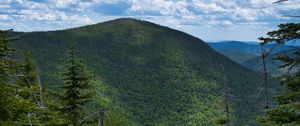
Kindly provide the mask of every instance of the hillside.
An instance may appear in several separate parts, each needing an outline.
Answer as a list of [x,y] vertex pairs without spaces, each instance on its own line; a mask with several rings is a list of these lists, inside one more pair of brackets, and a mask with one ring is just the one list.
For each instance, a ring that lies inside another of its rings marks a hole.
[[[220,42],[208,43],[209,45],[217,51],[229,58],[242,65],[250,69],[258,72],[262,72],[262,63],[260,55],[261,55],[261,51],[260,46],[258,43],[254,43],[235,41],[224,41]],[[274,54],[289,50],[293,50],[291,49],[293,48],[287,45],[279,45],[281,46],[276,46],[271,53],[271,57],[268,58],[267,61],[268,70],[273,74],[279,74],[283,72],[283,71],[277,68],[280,66],[280,62],[275,60],[273,60],[274,56]],[[271,49],[273,45],[274,44],[269,44],[265,47],[267,51]]]
[[[179,125],[212,125],[220,117],[225,115],[220,107],[222,91],[224,87],[224,73],[221,68],[220,63],[224,64],[229,81],[230,92],[234,97],[232,100],[232,109],[235,125],[253,124],[259,107],[257,93],[261,78],[257,73],[249,70],[235,62],[215,51],[201,40],[197,38],[182,32],[148,22],[132,19],[118,19],[115,20],[88,26],[57,31],[39,32],[34,32],[26,33],[17,41],[12,46],[21,50],[28,49],[33,52],[38,64],[39,69],[42,73],[42,80],[48,82],[50,86],[54,86],[61,85],[61,81],[55,75],[60,60],[70,42],[76,42],[82,58],[84,62],[96,76],[101,78],[101,84],[106,85],[109,90],[113,90],[112,93],[106,94],[108,101],[112,101],[112,106],[106,105],[109,109],[113,106],[118,106],[120,109],[121,116],[125,116],[133,123],[130,125]],[[11,35],[18,35],[24,33],[16,32]]]
[[208,44],[213,48],[217,50],[222,52],[223,51],[228,51],[241,52],[254,55],[260,55],[260,48],[258,44],[254,44],[254,42],[249,43],[245,42],[237,41],[223,41],[219,42],[209,42]]
[[[267,68],[270,73],[274,75],[282,74],[284,71],[283,69],[279,68],[279,67],[283,64],[278,61],[273,59],[276,57],[273,55],[271,55],[271,56],[267,58],[266,62]],[[251,59],[243,62],[242,65],[246,66],[247,67],[252,70],[259,72],[262,72],[263,70],[262,60],[260,56],[258,56],[256,57]]]

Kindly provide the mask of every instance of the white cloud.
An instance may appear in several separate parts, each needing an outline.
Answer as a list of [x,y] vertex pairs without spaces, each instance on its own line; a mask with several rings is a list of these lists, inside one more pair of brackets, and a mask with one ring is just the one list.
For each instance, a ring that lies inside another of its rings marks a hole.
[[148,15],[164,15],[169,16],[171,15],[189,19],[193,18],[192,17],[193,13],[187,9],[188,5],[188,3],[184,1],[179,1],[173,2],[175,1],[161,0],[132,0],[131,3],[132,6],[128,9],[129,13],[134,13]]
[[[111,16],[124,17],[134,17],[143,19],[175,28],[184,29],[185,27],[218,28],[223,28],[230,29],[234,28],[238,29],[249,26],[258,28],[263,27],[273,27],[280,22],[293,21],[298,21],[300,20],[284,17],[281,15],[290,14],[297,14],[300,10],[300,0],[291,0],[278,4],[272,4],[273,0],[29,0],[1,0],[0,4],[0,13],[5,13],[0,15],[0,28],[4,27],[4,23],[8,25],[7,21],[11,21],[18,22],[10,27],[19,27],[19,29],[30,29],[30,27],[25,27],[34,22],[40,25],[45,24],[52,24],[46,27],[41,27],[39,28],[60,29],[64,26],[76,26],[96,23],[96,21],[102,21],[105,19],[112,19]],[[126,6],[118,6],[110,9],[109,6],[105,7],[106,4],[111,5],[126,4]],[[104,9],[94,9],[98,7],[104,7]],[[114,12],[113,15],[109,15],[109,11]],[[106,11],[106,13],[102,13],[101,11]]]
[[0,15],[0,20],[6,20],[10,19],[8,15]]

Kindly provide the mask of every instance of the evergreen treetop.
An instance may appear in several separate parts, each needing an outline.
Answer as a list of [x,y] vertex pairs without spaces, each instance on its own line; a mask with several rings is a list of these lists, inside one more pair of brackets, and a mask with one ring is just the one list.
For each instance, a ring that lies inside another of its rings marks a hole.
[[91,96],[89,92],[88,91],[91,87],[90,80],[90,76],[86,71],[80,59],[78,59],[76,55],[75,44],[73,44],[67,52],[67,56],[64,60],[63,69],[61,76],[62,80],[64,81],[63,90],[63,94],[60,95],[60,98],[63,102],[63,107],[62,111],[69,122],[66,122],[71,124],[74,126],[79,125],[80,120],[83,119],[83,118],[85,114],[84,110],[84,106],[90,99],[91,101]]

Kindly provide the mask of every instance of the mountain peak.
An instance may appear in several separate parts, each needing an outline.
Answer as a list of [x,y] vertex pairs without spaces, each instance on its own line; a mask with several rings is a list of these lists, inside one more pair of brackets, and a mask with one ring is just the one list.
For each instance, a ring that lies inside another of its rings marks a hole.
[[[44,79],[54,84],[58,84],[59,80],[53,76],[46,73],[56,73],[55,69],[59,64],[59,60],[67,47],[69,41],[76,41],[80,52],[79,56],[86,62],[84,62],[95,74],[95,76],[103,78],[103,84],[112,89],[122,93],[115,93],[109,100],[118,103],[126,113],[131,113],[135,116],[125,115],[124,116],[142,125],[185,125],[187,121],[199,121],[199,125],[212,124],[217,116],[221,116],[222,111],[218,108],[221,97],[218,95],[219,89],[223,89],[223,72],[218,64],[221,63],[228,69],[228,77],[236,79],[230,79],[229,87],[233,89],[237,98],[243,98],[253,95],[260,80],[258,75],[215,51],[200,39],[183,32],[162,26],[146,21],[130,18],[121,18],[114,20],[88,26],[55,32],[32,33],[22,37],[21,40],[15,43],[15,47],[21,50],[29,50],[34,51],[36,57],[40,57],[37,61],[43,74],[42,75]],[[255,99],[245,99],[247,100],[233,102],[233,105],[239,117],[235,120],[237,124],[250,120],[251,116],[255,111],[247,112],[251,108],[256,108]],[[185,118],[191,116],[188,112],[192,112],[193,119]],[[212,112],[207,111],[206,108],[213,108]],[[178,117],[185,120],[178,121]],[[205,120],[201,117],[207,117]],[[242,77],[239,75],[246,75]]]

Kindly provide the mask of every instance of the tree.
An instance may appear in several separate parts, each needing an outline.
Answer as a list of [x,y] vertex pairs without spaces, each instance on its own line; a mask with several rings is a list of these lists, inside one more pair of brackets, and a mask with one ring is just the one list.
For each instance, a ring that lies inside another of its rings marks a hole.
[[232,122],[231,118],[230,107],[230,99],[229,99],[231,95],[229,92],[230,90],[228,76],[226,71],[223,65],[224,64],[220,64],[222,70],[224,75],[223,80],[224,84],[224,88],[222,92],[222,108],[225,110],[223,110],[225,113],[225,118],[221,118],[217,120],[217,124],[221,124],[223,125],[230,126]]
[[13,59],[13,55],[12,55],[14,51],[13,49],[9,48],[9,43],[11,42],[12,38],[8,38],[7,35],[10,30],[6,30],[8,31],[0,31],[0,93],[1,98],[0,103],[0,114],[1,112],[0,123],[2,125],[20,125],[31,124],[31,120],[29,117],[28,112],[35,106],[31,106],[29,100],[25,99],[23,99],[21,95],[17,92],[25,89],[23,88],[18,86],[18,78],[16,72],[20,67],[17,64],[16,60]]
[[19,101],[20,101],[17,107],[22,106],[18,111],[14,113],[18,123],[32,125],[38,125],[42,124],[42,123],[39,118],[40,117],[39,112],[42,108],[40,104],[41,99],[38,97],[39,93],[38,82],[38,76],[33,59],[29,51],[24,51],[23,56],[23,60],[17,64],[20,64],[16,66],[18,66],[16,70],[17,71],[14,75],[16,82],[15,87],[16,85],[16,95]]
[[[45,102],[44,97],[43,93],[46,89],[47,92],[49,89],[45,86],[43,86],[38,73],[37,71],[37,67],[33,58],[29,50],[23,52],[23,59],[20,63],[18,70],[19,71],[17,75],[17,83],[18,89],[17,93],[19,98],[26,102],[27,105],[23,106],[25,107],[27,111],[26,115],[28,119],[30,124],[28,125],[40,125],[44,124],[49,125],[59,124],[58,115],[52,108],[50,104],[51,100],[49,95],[48,94]],[[22,122],[25,123],[27,122]]]
[[262,90],[263,98],[263,107],[264,109],[268,109],[270,105],[270,100],[269,96],[270,98],[269,83],[269,76],[270,76],[267,68],[267,64],[266,62],[267,58],[278,45],[277,44],[273,44],[271,48],[267,51],[264,47],[265,45],[263,42],[261,45],[260,43],[261,52],[261,56],[263,68],[263,77],[264,75],[263,80]]
[[[7,37],[8,31],[0,31],[0,97],[1,95],[0,104],[0,125],[55,125],[60,124],[57,122],[61,122],[58,117],[58,113],[44,106],[44,99],[43,95],[42,90],[49,90],[42,86],[42,85],[38,75],[34,61],[29,51],[24,51],[23,59],[20,63],[18,60],[13,59],[14,50],[9,47],[10,41],[16,39],[22,35],[9,38]],[[45,103],[49,104],[51,100],[50,101],[48,97]]]
[[289,71],[287,73],[281,76],[281,82],[285,87],[284,92],[280,95],[275,97],[278,104],[274,108],[270,108],[265,110],[265,115],[260,117],[259,116],[259,121],[264,125],[300,125],[300,96],[300,73],[299,69],[300,59],[300,49],[297,45],[297,42],[300,38],[300,23],[288,23],[284,24],[280,24],[279,29],[274,31],[268,32],[268,37],[261,37],[260,40],[263,41],[262,44],[266,44],[268,43],[275,42],[278,44],[286,44],[286,42],[290,42],[294,41],[294,49],[277,54],[276,59],[281,61],[284,63],[281,67],[285,68]]
[[10,84],[10,77],[13,71],[14,66],[13,65],[13,61],[11,55],[13,50],[12,49],[8,47],[9,41],[6,35],[8,31],[4,31],[0,30],[0,98],[1,96],[0,103],[0,125],[4,125],[12,122],[12,110],[11,106],[15,100],[15,98],[13,94],[14,90],[13,86],[11,85]]
[[61,76],[64,82],[63,88],[63,92],[60,96],[60,100],[61,99],[63,103],[62,112],[68,121],[67,123],[69,123],[75,126],[79,125],[80,120],[83,119],[84,115],[85,115],[84,106],[91,98],[91,94],[87,90],[91,88],[90,80],[90,76],[86,71],[80,59],[79,60],[76,56],[75,44],[73,44],[70,49],[70,50],[67,51],[67,56],[64,60],[63,68]]

